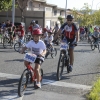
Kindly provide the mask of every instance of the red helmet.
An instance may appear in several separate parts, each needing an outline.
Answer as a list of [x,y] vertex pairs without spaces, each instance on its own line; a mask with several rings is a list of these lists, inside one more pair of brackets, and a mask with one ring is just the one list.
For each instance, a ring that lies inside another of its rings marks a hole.
[[32,33],[34,35],[41,35],[42,33],[40,29],[36,28],[35,28]]
[[52,31],[51,30],[47,30],[49,31],[47,32],[52,34]]
[[43,31],[46,32],[48,30],[45,28],[43,28]]
[[21,25],[18,27],[21,29],[24,27]]

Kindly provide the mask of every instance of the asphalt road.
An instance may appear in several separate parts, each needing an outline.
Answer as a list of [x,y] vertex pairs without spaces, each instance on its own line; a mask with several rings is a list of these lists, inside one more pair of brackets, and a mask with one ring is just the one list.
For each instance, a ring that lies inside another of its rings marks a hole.
[[65,67],[64,71],[63,76],[61,81],[57,81],[56,77],[57,65],[59,57],[59,46],[54,46],[57,48],[58,52],[58,53],[55,59],[52,59],[49,55],[48,59],[46,59],[41,67],[43,68],[44,74],[42,88],[37,90],[34,90],[33,85],[29,85],[26,91],[24,96],[21,98],[18,97],[17,94],[18,83],[20,76],[25,68],[23,63],[23,59],[24,55],[16,52],[12,49],[9,47],[6,49],[5,50],[2,46],[2,44],[0,44],[0,100],[34,100],[32,99],[39,100],[86,100],[85,95],[90,89],[92,85],[97,78],[99,75],[100,77],[100,54],[97,49],[94,51],[92,51],[89,44],[86,43],[88,42],[79,42],[78,46],[75,49],[75,60],[73,70],[71,73],[67,74],[66,69]]

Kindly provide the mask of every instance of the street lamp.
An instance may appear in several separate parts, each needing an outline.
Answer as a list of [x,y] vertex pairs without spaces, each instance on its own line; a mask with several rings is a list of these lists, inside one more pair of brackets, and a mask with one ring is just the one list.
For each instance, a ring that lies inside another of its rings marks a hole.
[[97,7],[99,3],[100,5],[100,1],[98,4],[97,2],[96,9],[97,11]]
[[14,26],[15,16],[15,0],[12,0],[12,26]]

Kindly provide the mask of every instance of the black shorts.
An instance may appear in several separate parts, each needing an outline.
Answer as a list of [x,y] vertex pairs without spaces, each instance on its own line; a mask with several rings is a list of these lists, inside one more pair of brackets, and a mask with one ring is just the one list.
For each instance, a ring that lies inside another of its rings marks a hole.
[[66,37],[67,41],[68,42],[73,43],[75,41],[75,37],[72,39],[70,39]]
[[40,65],[42,65],[43,61],[42,59],[38,58],[37,57],[34,63],[36,63]]

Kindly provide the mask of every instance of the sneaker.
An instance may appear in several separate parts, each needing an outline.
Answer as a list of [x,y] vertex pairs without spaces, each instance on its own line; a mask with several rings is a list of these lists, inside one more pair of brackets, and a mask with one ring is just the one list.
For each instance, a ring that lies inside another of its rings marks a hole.
[[69,69],[69,71],[72,72],[72,66],[70,64]]
[[40,82],[38,83],[33,87],[36,89],[41,88],[41,83]]

